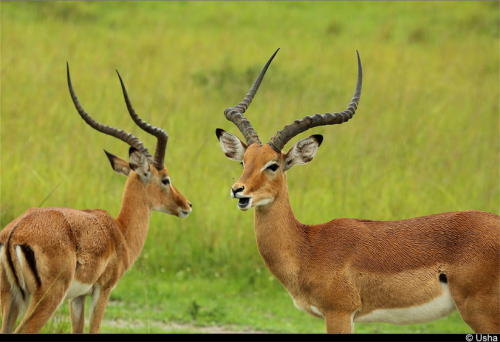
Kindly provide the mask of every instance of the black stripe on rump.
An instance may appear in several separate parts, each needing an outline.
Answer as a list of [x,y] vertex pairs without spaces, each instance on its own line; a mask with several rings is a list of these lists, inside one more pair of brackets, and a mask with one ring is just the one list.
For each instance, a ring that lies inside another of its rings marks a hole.
[[41,280],[36,267],[36,261],[35,257],[34,252],[31,247],[25,244],[21,244],[23,245],[18,245],[22,250],[24,254],[30,268],[35,277],[38,287],[42,286],[41,285]]
[[25,292],[21,287],[19,283],[19,279],[17,277],[13,263],[9,247],[11,238],[14,231],[19,225],[18,223],[11,231],[11,232],[7,241],[6,248],[7,260],[16,281],[17,286],[20,290],[22,295],[22,299],[25,300],[25,296],[26,296]]

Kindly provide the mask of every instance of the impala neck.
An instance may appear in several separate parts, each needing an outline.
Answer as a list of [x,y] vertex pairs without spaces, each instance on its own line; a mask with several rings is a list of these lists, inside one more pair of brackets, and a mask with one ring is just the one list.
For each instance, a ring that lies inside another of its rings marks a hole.
[[307,241],[307,230],[308,226],[302,224],[295,218],[290,204],[285,174],[283,185],[274,201],[270,204],[266,206],[260,206],[255,208],[255,230],[257,245],[260,253],[267,267],[290,292],[294,292],[294,284],[299,272],[303,258],[309,247]]
[[128,256],[128,263],[127,268],[134,263],[141,251],[145,242],[149,226],[149,219],[151,215],[151,209],[145,200],[147,197],[144,186],[137,178],[137,174],[131,174],[127,180],[123,196],[122,205],[116,221],[124,237],[124,242]]

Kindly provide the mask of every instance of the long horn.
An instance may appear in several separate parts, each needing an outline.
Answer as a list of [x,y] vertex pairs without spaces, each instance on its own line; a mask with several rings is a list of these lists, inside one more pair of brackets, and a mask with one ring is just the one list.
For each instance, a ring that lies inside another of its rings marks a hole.
[[362,67],[358,51],[356,51],[358,60],[358,77],[355,92],[349,105],[345,111],[338,113],[325,113],[324,115],[316,114],[313,116],[307,116],[301,120],[295,120],[294,123],[287,125],[272,138],[268,144],[279,154],[287,142],[295,136],[311,128],[318,126],[340,124],[347,121],[353,117],[357,108],[360,99],[362,84]]
[[130,115],[134,122],[142,129],[153,136],[157,137],[158,141],[157,141],[155,154],[153,164],[157,170],[162,170],[164,167],[164,160],[166,148],[168,140],[168,136],[166,132],[159,128],[152,126],[146,122],[141,119],[135,111],[130,101],[125,87],[120,74],[116,71],[120,80],[121,85],[126,104]]
[[238,128],[246,139],[247,145],[251,145],[251,144],[256,142],[261,144],[260,138],[250,123],[243,115],[249,106],[253,99],[271,62],[279,50],[279,47],[265,65],[261,72],[252,86],[248,93],[242,101],[237,105],[231,108],[227,108],[224,112],[226,119],[234,123]]
[[112,136],[119,139],[140,151],[144,155],[145,155],[148,161],[152,162],[152,157],[149,153],[147,148],[133,135],[122,130],[118,130],[117,128],[106,126],[108,125],[103,125],[96,121],[91,117],[87,114],[80,104],[74,91],[71,82],[69,69],[69,65],[67,62],[67,76],[69,91],[74,104],[78,112],[84,121],[90,126],[98,131]]

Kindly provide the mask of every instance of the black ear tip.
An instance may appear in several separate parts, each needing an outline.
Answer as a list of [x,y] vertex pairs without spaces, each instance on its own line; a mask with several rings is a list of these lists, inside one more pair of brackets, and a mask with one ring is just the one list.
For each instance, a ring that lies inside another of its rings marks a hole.
[[114,156],[114,155],[110,153],[103,149],[103,151],[107,154],[105,155],[109,158]]
[[318,147],[321,146],[321,145],[323,141],[323,136],[321,135],[313,135],[313,136],[316,140],[318,144]]
[[113,160],[115,157],[116,156],[110,153],[105,150],[103,151],[105,152],[108,159],[111,164],[111,165],[114,169],[114,164]]
[[216,135],[219,140],[221,136],[225,131],[223,129],[217,128],[216,131]]

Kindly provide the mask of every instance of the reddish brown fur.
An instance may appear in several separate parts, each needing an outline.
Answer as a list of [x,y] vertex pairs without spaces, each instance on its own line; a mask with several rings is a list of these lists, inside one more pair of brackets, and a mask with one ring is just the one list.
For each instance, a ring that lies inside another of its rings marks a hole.
[[[6,226],[0,233],[0,241],[7,247],[8,236],[12,234],[8,252],[14,260],[15,275],[4,261],[0,266],[0,285],[3,323],[1,332],[11,332],[20,308],[19,300],[11,290],[13,277],[23,277],[26,282],[24,290],[33,296],[25,317],[15,332],[38,332],[63,300],[71,284],[75,280],[83,284],[91,284],[97,300],[94,311],[91,315],[90,332],[99,332],[101,322],[110,292],[139,255],[146,239],[151,211],[161,209],[175,215],[179,214],[180,210],[190,211],[190,204],[172,185],[169,189],[160,186],[160,180],[169,175],[166,169],[158,171],[150,164],[150,175],[146,182],[135,172],[130,171],[125,188],[121,210],[116,220],[103,210],[79,210],[64,208],[32,208]],[[16,256],[15,245],[27,244],[33,249],[37,264],[37,270],[41,279],[41,286],[37,285],[30,269],[24,264],[22,270]],[[72,332],[83,332],[84,322],[83,316],[85,295],[71,299]],[[123,159],[114,156],[116,164],[115,171],[128,165]]]
[[[245,153],[243,174],[232,189],[244,188],[242,195],[252,197],[252,206],[264,198],[273,199],[270,204],[254,207],[256,241],[259,251],[268,269],[275,275],[288,291],[297,305],[316,317],[321,317],[309,307],[314,306],[320,311],[325,319],[328,332],[352,332],[351,317],[360,318],[376,310],[413,307],[428,303],[442,293],[439,276],[445,274],[454,303],[464,320],[477,333],[500,333],[499,245],[500,237],[500,217],[491,213],[476,211],[453,212],[395,221],[374,221],[342,218],[318,225],[304,225],[296,220],[290,205],[286,180],[286,173],[282,171],[287,154],[278,154],[268,145],[255,144],[249,145]],[[276,173],[261,171],[262,167],[272,160],[279,162],[280,167]]]

